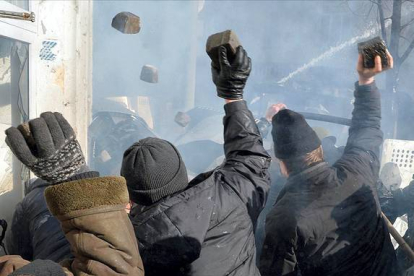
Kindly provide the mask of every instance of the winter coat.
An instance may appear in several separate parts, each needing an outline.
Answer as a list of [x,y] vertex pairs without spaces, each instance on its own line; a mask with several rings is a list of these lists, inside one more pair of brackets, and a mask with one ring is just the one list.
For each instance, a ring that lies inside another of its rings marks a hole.
[[67,275],[94,275],[117,276],[121,275],[130,276],[144,276],[144,271],[133,227],[125,210],[126,204],[130,201],[126,185],[125,179],[121,177],[99,177],[95,178],[81,179],[49,187],[45,192],[46,201],[51,212],[60,222],[64,233],[71,246],[74,258],[65,262],[64,266]]
[[64,259],[71,257],[70,247],[62,231],[58,220],[51,215],[48,209],[44,196],[44,191],[50,184],[40,179],[38,179],[29,186],[30,189],[24,199],[16,206],[11,227],[8,233],[6,246],[9,254],[22,256],[26,260],[46,259],[58,262]]
[[117,276],[143,276],[144,272],[142,262],[138,250],[138,246],[132,225],[125,210],[126,205],[129,200],[125,179],[121,177],[99,177],[97,178],[82,178],[49,187],[45,191],[45,196],[48,206],[52,213],[60,222],[64,233],[71,246],[74,257],[61,262],[62,267],[58,267],[49,261],[38,261],[25,265],[24,260],[10,256],[0,257],[0,276],[12,271],[14,275],[54,275],[81,276],[94,275]]
[[262,146],[262,140],[252,115],[243,100],[225,105],[226,116],[224,118],[224,145],[226,160],[221,166],[212,171],[198,176],[190,182],[188,187],[183,191],[163,199],[152,206],[132,209],[131,218],[134,228],[147,276],[162,275],[210,275],[219,276],[230,275],[251,276],[260,275],[255,264],[255,248],[254,229],[258,217],[265,204],[270,184],[268,169],[271,159]]
[[380,125],[381,114],[380,105],[380,95],[375,84],[365,86],[356,85],[354,111],[347,144],[343,156],[332,166],[322,162],[298,174],[289,177],[266,221],[266,236],[261,257],[260,268],[262,276],[299,275],[334,275],[368,276],[373,275],[395,276],[400,274],[386,224],[382,218],[376,188],[379,169],[379,148],[383,140]]

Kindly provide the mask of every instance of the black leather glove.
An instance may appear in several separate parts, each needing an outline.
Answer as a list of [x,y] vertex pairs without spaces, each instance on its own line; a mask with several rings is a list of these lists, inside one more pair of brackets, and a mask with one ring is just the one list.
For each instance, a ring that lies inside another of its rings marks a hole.
[[222,46],[219,49],[219,69],[212,62],[212,75],[213,81],[217,88],[217,95],[222,98],[226,99],[233,100],[243,99],[243,90],[251,71],[251,60],[248,56],[245,50],[240,45],[237,49],[237,52],[233,62],[232,61],[231,65],[228,59],[226,47]]
[[82,151],[71,126],[60,113],[45,112],[41,114],[40,118],[29,121],[28,125],[24,124],[19,125],[18,128],[12,127],[6,130],[6,142],[16,157],[34,173],[35,175],[52,184],[62,182],[75,174],[85,164],[85,160]]

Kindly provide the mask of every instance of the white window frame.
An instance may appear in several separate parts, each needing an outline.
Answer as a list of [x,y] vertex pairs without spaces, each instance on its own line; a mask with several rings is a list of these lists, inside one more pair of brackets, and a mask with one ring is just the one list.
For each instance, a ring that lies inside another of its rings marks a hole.
[[[34,118],[37,114],[35,102],[36,96],[36,77],[35,54],[33,44],[37,38],[38,24],[37,18],[35,22],[13,19],[0,18],[0,36],[20,41],[28,44],[29,46],[29,95],[29,118]],[[29,11],[21,8],[3,0],[0,0],[0,10],[19,12],[34,12],[36,17],[38,10],[38,1],[29,0]],[[15,187],[21,187],[20,193],[23,199],[24,195],[24,188],[21,182],[20,185],[12,185]],[[15,176],[14,179],[21,179],[15,175],[20,174],[20,169],[19,171],[14,171]]]
[[[29,44],[29,117],[32,118],[36,116],[36,110],[34,110],[36,106],[34,103],[36,87],[36,71],[35,73],[36,66],[34,66],[34,60],[35,54],[32,45],[37,37],[38,23],[36,19],[35,22],[12,19],[0,18],[0,36],[2,36],[16,40],[18,40]],[[3,0],[0,0],[0,10],[3,10],[17,12],[34,12],[36,16],[38,9],[38,1],[29,0],[29,7],[30,11],[25,10],[10,3]]]

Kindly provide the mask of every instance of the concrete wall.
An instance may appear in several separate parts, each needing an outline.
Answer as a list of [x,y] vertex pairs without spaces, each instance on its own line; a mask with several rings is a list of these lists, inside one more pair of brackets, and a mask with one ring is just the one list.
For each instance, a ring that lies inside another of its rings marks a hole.
[[[43,1],[39,3],[38,20],[38,35],[34,47],[36,79],[37,84],[32,95],[32,100],[33,117],[45,111],[60,111],[74,127],[86,157],[87,133],[87,127],[91,119],[90,109],[91,105],[92,69],[92,1],[72,1]],[[54,60],[48,60],[40,55],[44,53],[44,45],[47,41],[57,43],[51,50],[55,55]]]
[[[30,118],[38,117],[44,111],[57,111],[62,113],[74,128],[86,157],[87,155],[87,130],[91,117],[92,65],[92,1],[86,0],[79,1],[75,0],[57,1],[47,0],[45,1],[30,1],[31,8],[36,14],[36,22],[29,27],[29,31],[19,28],[12,28],[6,23],[2,29],[4,23],[0,21],[0,35],[13,37],[16,33],[16,39],[22,40],[27,38],[30,45],[29,72],[29,110]],[[13,160],[14,177],[12,185],[5,183],[0,184],[9,187],[7,191],[0,195],[0,218],[4,218],[10,221],[16,205],[23,197],[23,189],[19,170],[20,164]]]

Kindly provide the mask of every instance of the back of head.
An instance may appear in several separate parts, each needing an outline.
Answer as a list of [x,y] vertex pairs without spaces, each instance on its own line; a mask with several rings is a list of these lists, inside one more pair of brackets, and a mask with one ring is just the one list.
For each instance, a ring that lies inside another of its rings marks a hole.
[[129,148],[124,153],[121,171],[121,175],[125,177],[127,183],[130,199],[137,204],[148,206],[167,196],[185,189],[188,184],[187,170],[177,149],[170,143],[164,140],[157,138],[145,138],[134,144]]
[[323,154],[321,146],[321,142],[314,130],[309,126],[304,117],[300,114],[288,109],[279,111],[273,118],[272,123],[273,126],[272,133],[274,144],[275,156],[279,159],[283,161],[290,173],[294,172],[298,172],[306,168],[315,163],[323,161]]

